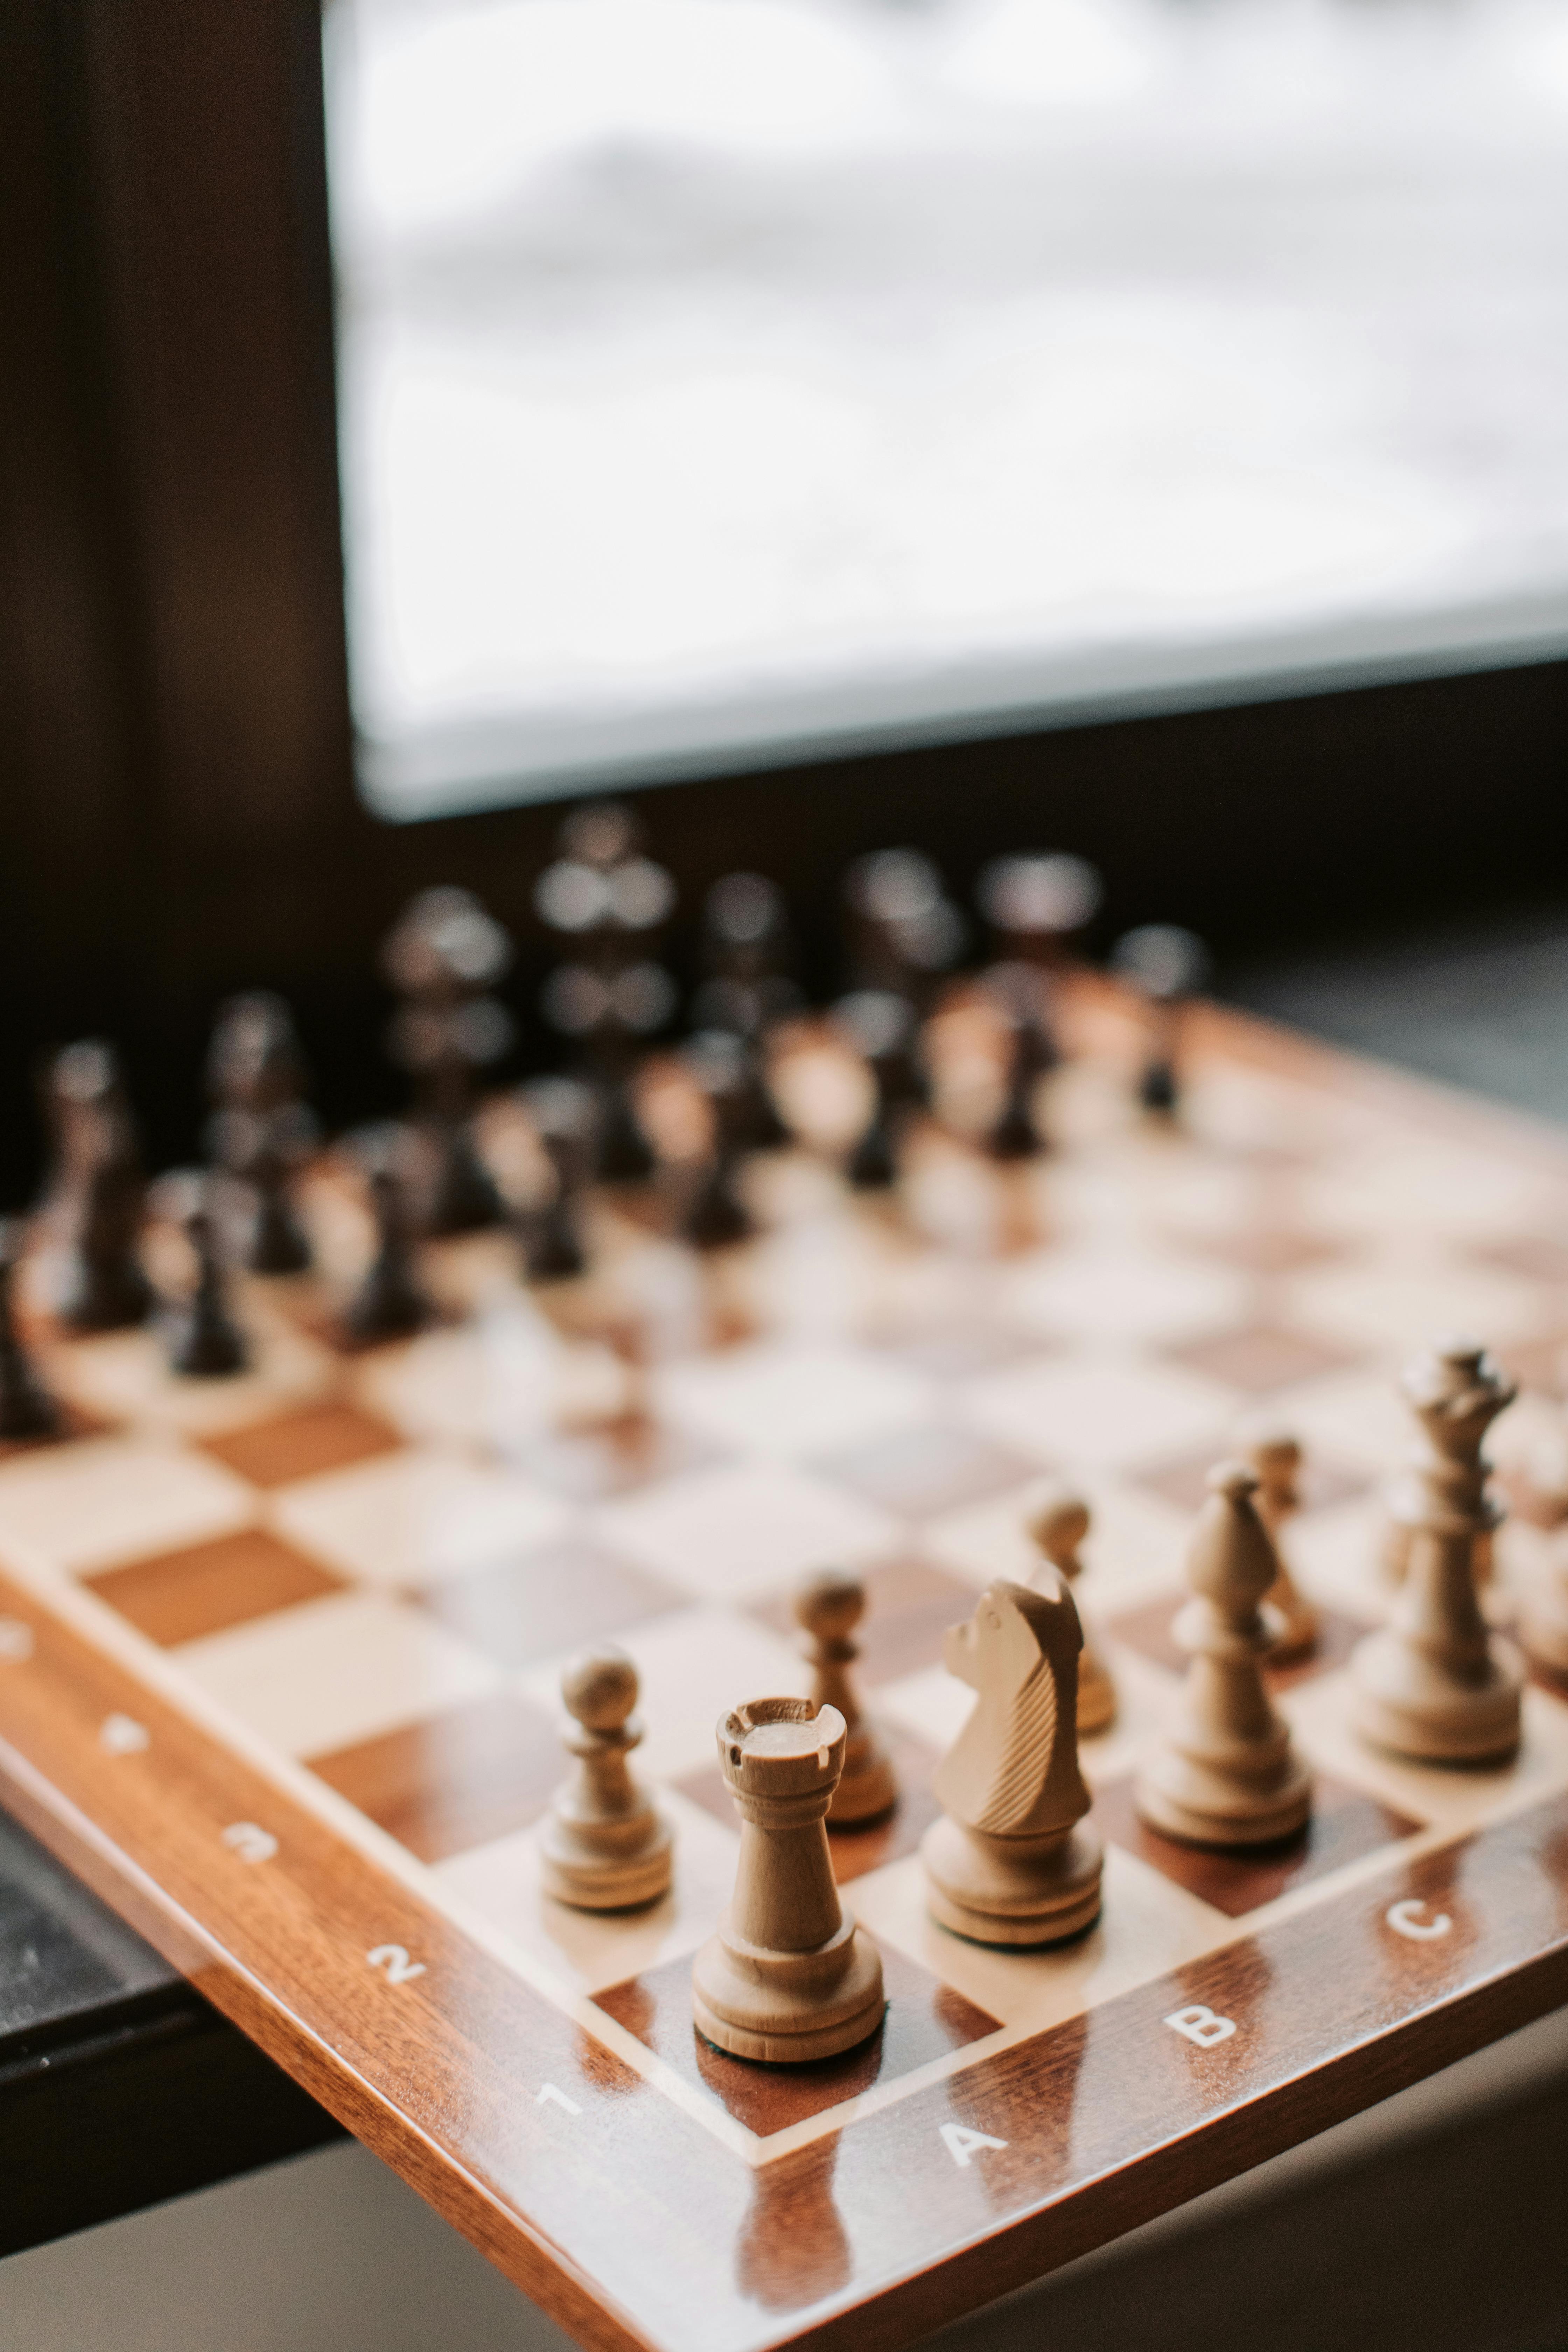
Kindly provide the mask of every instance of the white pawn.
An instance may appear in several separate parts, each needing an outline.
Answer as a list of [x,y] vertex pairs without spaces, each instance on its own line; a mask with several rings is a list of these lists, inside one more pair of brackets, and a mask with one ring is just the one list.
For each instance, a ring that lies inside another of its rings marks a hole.
[[807,1578],[795,1593],[795,1615],[807,1637],[804,1652],[814,1671],[811,1701],[814,1709],[836,1708],[847,1726],[845,1762],[826,1816],[831,1825],[844,1827],[869,1823],[890,1811],[898,1795],[892,1766],[874,1722],[862,1713],[849,1670],[859,1652],[852,1635],[867,1606],[863,1581],[844,1570],[827,1570]]
[[634,1713],[639,1683],[633,1662],[619,1649],[606,1645],[584,1653],[565,1668],[562,1686],[563,1703],[580,1728],[565,1743],[579,1767],[556,1793],[540,1842],[545,1891],[573,1907],[597,1911],[627,1908],[649,1903],[668,1891],[672,1874],[672,1835],[668,1825],[628,1766],[629,1752],[642,1740],[642,1727]]
[[1258,1477],[1246,1464],[1226,1462],[1209,1473],[1210,1496],[1197,1519],[1185,1564],[1194,1597],[1180,1612],[1172,1631],[1191,1656],[1176,1728],[1158,1747],[1137,1782],[1135,1801],[1142,1817],[1167,1835],[1188,1843],[1241,1847],[1273,1843],[1303,1828],[1310,1810],[1310,1782],[1263,1682],[1262,1662],[1272,1647],[1278,1622],[1265,1616],[1261,1604],[1277,1580],[1279,1556],[1253,1503]]
[[[1089,1505],[1079,1496],[1064,1489],[1053,1489],[1037,1501],[1027,1524],[1027,1533],[1054,1570],[1074,1587],[1083,1571],[1081,1547],[1092,1525]],[[1080,1606],[1079,1611],[1084,1643],[1078,1663],[1076,1720],[1079,1737],[1092,1737],[1107,1729],[1115,1719],[1118,1705],[1116,1687]]]
[[1303,1451],[1298,1438],[1284,1431],[1269,1428],[1257,1431],[1247,1446],[1247,1457],[1259,1482],[1254,1507],[1274,1543],[1279,1571],[1265,1600],[1280,1622],[1280,1630],[1269,1653],[1269,1663],[1283,1664],[1310,1655],[1316,1647],[1321,1627],[1320,1612],[1297,1585],[1285,1555],[1283,1527],[1300,1508],[1300,1475]]
[[1361,1641],[1352,1657],[1355,1727],[1371,1744],[1423,1762],[1479,1765],[1503,1761],[1518,1748],[1523,1671],[1517,1652],[1489,1631],[1478,1601],[1478,1549],[1489,1546],[1502,1512],[1488,1484],[1484,1438],[1491,1423],[1517,1393],[1481,1347],[1457,1339],[1440,1345],[1408,1367],[1400,1385],[1422,1425],[1425,1444],[1414,1467],[1406,1504],[1407,1549],[1404,1578],[1387,1625]]
[[1077,1668],[1082,1636],[1072,1595],[1064,1580],[1043,1569],[1038,1591],[1002,1579],[989,1585],[967,1624],[950,1629],[943,1646],[947,1669],[976,1689],[977,1704],[932,1780],[943,1813],[921,1841],[930,1910],[938,1922],[977,1942],[1005,1947],[1057,1943],[1089,1927],[1100,1913],[1103,1851],[1097,1834],[1079,1826],[1090,1804],[1078,1764],[1076,1716]]

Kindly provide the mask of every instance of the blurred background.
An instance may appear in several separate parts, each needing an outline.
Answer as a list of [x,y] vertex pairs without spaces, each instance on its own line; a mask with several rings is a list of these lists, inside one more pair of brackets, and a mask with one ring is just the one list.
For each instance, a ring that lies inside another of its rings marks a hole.
[[352,675],[363,785],[378,810],[406,817],[591,780],[763,764],[784,750],[1012,728],[1035,717],[1561,649],[1568,629],[1568,21],[1552,0],[331,0],[326,21],[327,106]]

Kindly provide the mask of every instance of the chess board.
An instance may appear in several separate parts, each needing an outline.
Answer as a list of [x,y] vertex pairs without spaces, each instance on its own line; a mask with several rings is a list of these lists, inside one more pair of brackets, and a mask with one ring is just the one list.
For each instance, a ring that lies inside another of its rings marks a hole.
[[[1415,1346],[1456,1327],[1484,1336],[1524,1386],[1492,1442],[1514,1501],[1487,1604],[1501,1617],[1549,1543],[1529,1465],[1560,1427],[1555,1365],[1568,1333],[1568,1145],[1518,1120],[1215,1011],[1194,1014],[1181,1124],[1142,1122],[1130,1106],[1137,1028],[1113,994],[1084,983],[1068,1008],[1072,1057],[1049,1085],[1053,1152],[1005,1170],[935,1136],[912,1153],[904,1201],[855,1199],[808,1153],[758,1163],[759,1236],[705,1262],[673,1249],[636,1195],[595,1204],[594,1272],[531,1299],[501,1236],[432,1247],[443,1320],[412,1342],[352,1355],[332,1339],[331,1268],[359,1247],[349,1192],[327,1164],[306,1199],[327,1274],[244,1292],[256,1367],[228,1381],[176,1381],[149,1332],[72,1341],[37,1322],[40,1360],[73,1416],[70,1436],[0,1461],[0,1790],[10,1804],[256,2039],[584,2344],[702,2352],[912,2338],[1411,2082],[1568,1997],[1568,1691],[1531,1683],[1519,1760],[1489,1771],[1418,1769],[1361,1748],[1346,1727],[1345,1658],[1381,1609],[1378,1487],[1411,1438],[1393,1378]],[[740,1699],[805,1688],[789,1609],[796,1578],[830,1562],[865,1573],[864,1690],[889,1733],[904,1793],[890,1821],[831,1842],[846,1899],[882,1949],[890,2007],[879,2034],[846,2056],[794,2070],[747,2064],[703,2043],[690,2023],[689,1964],[729,1895],[738,1832],[715,1763],[714,1720]],[[929,1921],[918,1854],[932,1769],[971,1698],[940,1666],[940,1638],[994,1575],[1029,1570],[1022,1518],[1048,1474],[1081,1484],[1095,1511],[1079,1598],[1120,1685],[1120,1717],[1083,1755],[1108,1854],[1102,1922],[1077,1943],[1042,1953],[983,1949]],[[1275,1678],[1318,1791],[1305,1838],[1247,1859],[1173,1845],[1138,1824],[1131,1778],[1178,1689],[1169,1628],[1191,1515],[1240,1417],[1265,1412],[1307,1445],[1306,1507],[1289,1531],[1295,1573],[1324,1611],[1320,1654]],[[563,1658],[610,1637],[640,1669],[647,1769],[678,1832],[675,1892],[641,1914],[573,1914],[542,1895],[534,1838],[563,1766],[555,1698]],[[655,1335],[635,1373],[606,1339],[631,1300]]]

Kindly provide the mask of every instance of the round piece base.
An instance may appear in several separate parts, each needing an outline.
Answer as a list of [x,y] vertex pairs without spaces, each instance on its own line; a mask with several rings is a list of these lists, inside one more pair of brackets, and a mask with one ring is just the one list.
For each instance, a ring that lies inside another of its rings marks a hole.
[[1360,1738],[1374,1748],[1408,1760],[1433,1765],[1456,1765],[1482,1769],[1507,1763],[1517,1752],[1521,1733],[1516,1710],[1511,1725],[1489,1717],[1468,1727],[1450,1719],[1439,1725],[1362,1692],[1356,1696],[1351,1724]]
[[622,1911],[647,1906],[668,1893],[672,1880],[672,1843],[667,1832],[652,1849],[639,1855],[599,1857],[564,1854],[545,1844],[541,1853],[541,1879],[544,1893],[571,1908],[591,1911]]
[[773,2026],[764,2032],[732,2021],[710,2008],[694,1981],[692,2015],[699,2031],[719,2049],[737,2057],[777,2064],[795,2064],[828,2058],[858,2046],[879,2028],[885,2011],[886,2002],[879,1969],[871,1993],[856,2011],[828,2025],[787,2032]]
[[1094,1737],[1110,1728],[1117,1717],[1117,1697],[1114,1686],[1108,1675],[1097,1678],[1080,1677],[1076,1717],[1077,1728],[1079,1738]]
[[1259,1805],[1244,1817],[1223,1815],[1184,1801],[1157,1781],[1145,1777],[1137,1783],[1133,1801],[1140,1817],[1160,1833],[1185,1844],[1238,1849],[1278,1844],[1301,1832],[1310,1816],[1310,1784],[1304,1777],[1286,1789],[1272,1806]]
[[1042,1917],[1006,1916],[960,1903],[931,1881],[928,1873],[927,1899],[929,1913],[939,1924],[971,1941],[991,1946],[1035,1948],[1063,1943],[1087,1931],[1099,1917],[1102,1907],[1100,1877],[1073,1902],[1066,1903]]

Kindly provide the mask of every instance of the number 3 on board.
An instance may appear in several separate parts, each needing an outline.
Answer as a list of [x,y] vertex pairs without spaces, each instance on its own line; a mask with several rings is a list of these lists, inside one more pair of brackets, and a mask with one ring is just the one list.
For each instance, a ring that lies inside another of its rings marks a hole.
[[389,1981],[395,1984],[402,1984],[425,1974],[425,1964],[412,1959],[406,1948],[401,1945],[387,1943],[374,1948],[366,1955],[368,1964],[374,1968],[384,1969]]

